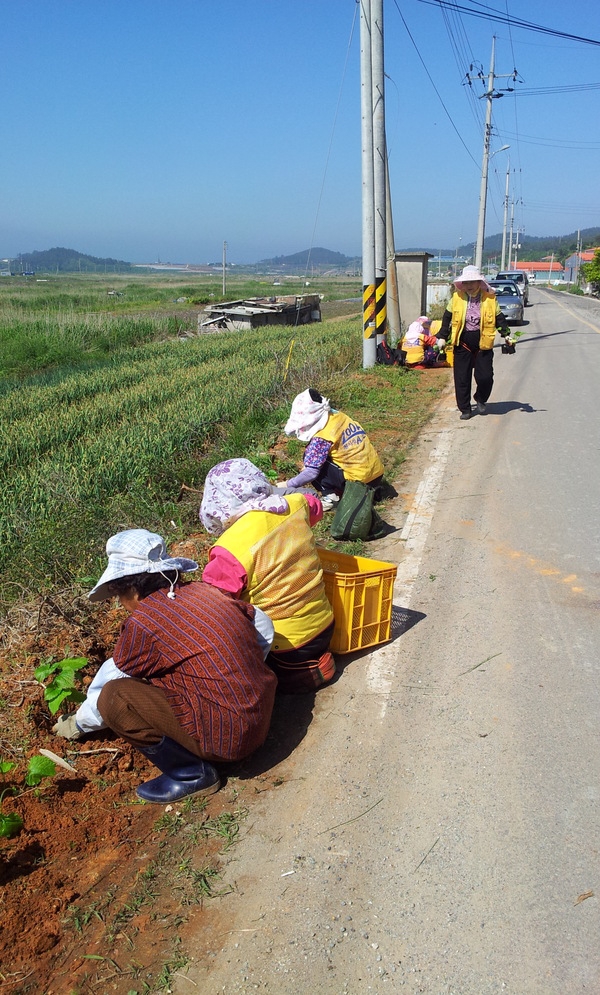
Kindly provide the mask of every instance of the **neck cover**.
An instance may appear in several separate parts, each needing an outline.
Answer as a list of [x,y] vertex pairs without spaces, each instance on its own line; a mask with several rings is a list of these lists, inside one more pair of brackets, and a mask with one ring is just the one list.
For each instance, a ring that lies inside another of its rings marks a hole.
[[286,435],[295,435],[299,440],[307,442],[321,429],[326,425],[331,410],[329,400],[325,397],[319,402],[313,400],[310,395],[310,390],[308,389],[296,396],[292,404],[290,416],[284,430]]

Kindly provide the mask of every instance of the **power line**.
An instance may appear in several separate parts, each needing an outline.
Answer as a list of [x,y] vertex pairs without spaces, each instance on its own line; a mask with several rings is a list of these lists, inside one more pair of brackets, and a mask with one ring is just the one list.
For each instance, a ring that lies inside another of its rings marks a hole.
[[406,22],[402,13],[398,5],[398,0],[393,1],[404,26],[425,71],[436,94],[448,118],[460,141],[472,161],[478,166],[477,162],[465,143],[459,130],[455,124],[445,104],[439,91],[436,86],[424,60]]
[[477,18],[494,21],[511,26],[524,29],[559,38],[600,47],[600,41],[598,40],[559,31],[499,12],[492,8],[472,0],[475,5],[481,7],[483,11],[478,11],[468,8],[447,0],[418,0],[422,3],[442,8],[449,7],[456,11]]
[[571,141],[567,140],[555,139],[543,136],[529,136],[521,133],[517,136],[516,134],[506,131],[502,131],[503,136],[512,140],[516,138],[525,144],[529,144],[555,148],[561,148],[569,150],[586,151],[597,151],[600,147],[600,142]]
[[558,93],[566,93],[579,92],[591,90],[600,89],[600,83],[593,83],[589,84],[574,84],[563,86],[549,87],[529,88],[525,87],[514,92],[521,96],[530,96],[551,94]]

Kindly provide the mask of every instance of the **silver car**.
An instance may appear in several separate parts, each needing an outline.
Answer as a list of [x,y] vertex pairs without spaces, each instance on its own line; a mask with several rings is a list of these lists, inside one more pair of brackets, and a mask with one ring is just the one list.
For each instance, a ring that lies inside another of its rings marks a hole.
[[511,280],[516,283],[524,302],[524,305],[527,306],[529,302],[529,280],[527,274],[523,271],[504,271],[502,272],[498,272],[495,279],[498,280]]
[[489,282],[490,287],[493,289],[496,295],[500,309],[508,322],[513,322],[520,325],[524,322],[524,302],[517,286],[513,281],[496,279]]

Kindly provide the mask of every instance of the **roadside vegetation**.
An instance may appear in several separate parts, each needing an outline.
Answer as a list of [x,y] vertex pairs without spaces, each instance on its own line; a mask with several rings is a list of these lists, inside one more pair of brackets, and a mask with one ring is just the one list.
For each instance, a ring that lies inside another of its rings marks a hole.
[[[105,538],[118,529],[141,524],[164,534],[168,542],[180,540],[197,528],[198,493],[208,468],[220,459],[245,454],[274,476],[294,473],[300,454],[290,442],[278,448],[279,465],[270,450],[280,434],[293,395],[313,383],[363,420],[369,430],[399,411],[408,414],[420,374],[398,369],[361,371],[361,319],[359,315],[295,328],[271,327],[244,333],[197,334],[197,309],[183,318],[153,300],[158,314],[138,316],[83,312],[93,278],[66,278],[54,297],[47,296],[44,311],[29,309],[18,314],[13,289],[0,285],[0,332],[4,346],[0,369],[0,420],[5,428],[0,443],[0,600],[5,606],[18,597],[41,594],[57,587],[85,587],[101,567]],[[180,292],[145,280],[136,285],[137,299]],[[390,470],[403,458],[401,444],[387,457]],[[95,287],[95,294],[106,294],[105,286]],[[71,292],[71,308],[63,307]]]
[[[0,834],[0,884],[4,895],[0,961],[11,962],[10,972],[0,970],[0,986],[18,995],[70,987],[80,995],[110,988],[116,995],[169,990],[170,978],[187,962],[181,930],[193,906],[221,893],[217,856],[232,843],[255,792],[275,789],[280,782],[273,770],[293,721],[280,702],[258,772],[251,766],[230,772],[227,788],[209,800],[206,810],[177,806],[155,825],[151,811],[135,802],[134,788],[148,773],[145,758],[109,733],[98,733],[90,744],[59,744],[50,732],[58,711],[72,708],[113,646],[124,615],[114,604],[90,605],[85,595],[105,567],[105,539],[122,528],[145,527],[163,534],[170,548],[204,563],[211,542],[197,522],[202,486],[208,468],[226,457],[247,456],[274,480],[292,476],[301,465],[303,446],[282,433],[293,396],[312,384],[363,423],[382,458],[391,482],[449,379],[449,370],[423,372],[380,366],[362,371],[362,318],[356,285],[331,281],[309,288],[324,295],[322,324],[197,334],[199,306],[186,298],[207,288],[164,279],[123,277],[123,298],[107,297],[114,284],[84,275],[58,278],[47,293],[31,283],[0,282],[0,610],[0,771],[4,835]],[[48,750],[68,755],[67,771],[29,770],[30,757]],[[328,517],[317,528],[317,541],[331,546]],[[227,299],[254,295],[253,285],[240,283]],[[31,776],[47,778],[40,789]]]

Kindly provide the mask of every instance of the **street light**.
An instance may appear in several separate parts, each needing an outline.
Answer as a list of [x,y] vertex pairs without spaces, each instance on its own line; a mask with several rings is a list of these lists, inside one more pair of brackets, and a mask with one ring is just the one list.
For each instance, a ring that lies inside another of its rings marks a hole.
[[478,229],[475,257],[475,264],[481,271],[482,265],[485,223],[489,160],[497,154],[510,148],[510,145],[504,145],[494,152],[490,154],[489,149],[489,132],[486,131],[486,140],[484,144],[484,150],[480,194]]

